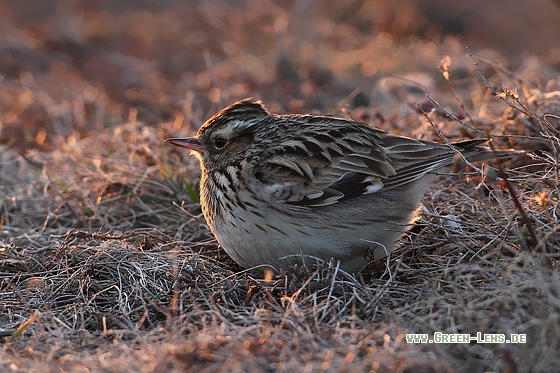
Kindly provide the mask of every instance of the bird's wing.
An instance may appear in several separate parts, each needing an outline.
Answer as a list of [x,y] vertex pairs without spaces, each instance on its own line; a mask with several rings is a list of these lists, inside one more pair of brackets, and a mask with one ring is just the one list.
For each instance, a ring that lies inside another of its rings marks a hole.
[[396,174],[383,182],[386,189],[395,188],[415,181],[426,175],[444,167],[450,166],[455,161],[456,157],[461,155],[470,161],[479,161],[493,158],[493,152],[486,148],[477,146],[487,142],[489,139],[480,139],[468,140],[454,143],[450,146],[427,141],[415,140],[397,136],[386,135],[383,141],[383,145],[389,154],[390,161],[396,169]]
[[306,206],[322,206],[400,186],[418,179],[434,169],[451,164],[455,150],[443,145],[390,135],[362,124],[340,118],[309,116],[299,132],[291,138],[271,147],[261,159],[265,160],[255,169],[255,175],[269,192],[272,198],[277,198],[291,204]]

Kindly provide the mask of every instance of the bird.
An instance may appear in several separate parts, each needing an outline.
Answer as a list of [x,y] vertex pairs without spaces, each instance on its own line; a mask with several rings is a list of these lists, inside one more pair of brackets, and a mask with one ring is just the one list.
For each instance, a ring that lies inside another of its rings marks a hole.
[[[274,272],[333,259],[338,262],[340,268],[350,273],[357,273],[371,261],[386,257],[397,247],[400,238],[416,219],[421,199],[428,186],[442,169],[450,168],[458,156],[472,162],[492,159],[496,154],[483,145],[490,140],[485,138],[444,144],[390,134],[361,122],[342,117],[312,114],[272,114],[260,101],[245,99],[234,103],[215,114],[202,125],[194,137],[168,138],[166,142],[187,149],[198,159],[201,171],[199,198],[202,212],[219,245],[242,267],[256,269],[266,267]],[[500,156],[508,155],[507,150],[496,153]]]

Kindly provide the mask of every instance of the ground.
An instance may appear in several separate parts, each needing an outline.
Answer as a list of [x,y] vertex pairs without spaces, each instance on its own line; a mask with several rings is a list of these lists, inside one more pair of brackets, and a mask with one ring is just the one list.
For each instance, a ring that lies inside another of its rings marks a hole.
[[[181,2],[172,0],[144,2],[51,1],[0,3],[0,213],[3,222],[0,228],[0,371],[32,372],[333,371],[420,372],[466,371],[560,372],[560,300],[559,173],[560,125],[560,9],[554,1],[472,2],[450,7],[437,0],[411,1],[235,1]],[[468,167],[461,165],[442,176],[425,192],[420,218],[390,258],[372,263],[356,276],[342,272],[333,261],[314,268],[297,268],[271,279],[241,268],[218,246],[199,211],[197,163],[186,152],[162,142],[167,137],[193,134],[206,118],[233,101],[248,97],[260,99],[274,112],[322,112],[351,117],[393,133],[442,142],[485,137],[497,148],[511,148],[525,152],[513,159]],[[525,335],[526,343],[407,343],[407,334],[438,333]]]

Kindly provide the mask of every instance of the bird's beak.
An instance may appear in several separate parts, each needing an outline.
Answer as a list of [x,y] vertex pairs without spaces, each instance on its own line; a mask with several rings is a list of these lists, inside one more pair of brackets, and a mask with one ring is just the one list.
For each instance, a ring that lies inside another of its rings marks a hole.
[[196,152],[203,153],[204,148],[203,147],[198,141],[198,139],[194,137],[190,137],[192,138],[171,138],[165,139],[165,142],[167,142],[177,146],[191,150]]

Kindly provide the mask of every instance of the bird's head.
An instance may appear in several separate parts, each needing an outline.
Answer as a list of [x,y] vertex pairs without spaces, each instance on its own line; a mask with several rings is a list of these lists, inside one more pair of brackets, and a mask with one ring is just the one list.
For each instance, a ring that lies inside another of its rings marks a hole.
[[169,138],[164,141],[190,150],[192,155],[196,156],[204,167],[210,169],[221,168],[232,162],[246,158],[249,149],[255,140],[256,134],[260,128],[268,124],[272,116],[260,102],[247,99],[235,103],[215,114],[202,125],[196,136],[187,138]]

